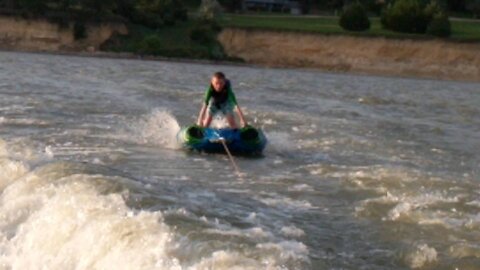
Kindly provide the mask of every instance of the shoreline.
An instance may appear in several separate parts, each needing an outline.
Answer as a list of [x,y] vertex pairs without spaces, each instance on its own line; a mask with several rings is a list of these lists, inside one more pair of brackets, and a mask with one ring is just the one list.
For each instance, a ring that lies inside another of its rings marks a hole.
[[219,65],[256,68],[263,69],[287,69],[303,71],[327,73],[332,74],[343,75],[376,76],[386,78],[412,79],[421,80],[432,80],[471,83],[479,83],[480,79],[466,79],[444,78],[432,75],[419,74],[413,75],[409,73],[405,73],[399,72],[394,74],[386,72],[372,72],[356,70],[338,70],[326,68],[312,67],[307,66],[303,67],[278,64],[274,65],[267,64],[224,60],[197,59],[189,58],[175,58],[175,57],[139,55],[133,53],[123,52],[119,52],[97,51],[93,52],[83,51],[46,51],[24,50],[16,50],[0,48],[0,52],[11,53],[40,54],[41,55],[66,56],[105,59],[134,60],[141,61],[152,61],[178,63],[205,65]]
[[[316,33],[228,27],[223,29],[216,37],[217,46],[222,50],[218,60],[202,58],[188,58],[188,56],[199,57],[210,57],[210,53],[197,55],[190,53],[188,45],[185,52],[176,55],[184,55],[185,58],[177,57],[142,55],[137,53],[101,51],[102,45],[109,41],[115,42],[115,35],[127,35],[129,30],[124,24],[109,23],[97,25],[89,25],[87,38],[78,40],[73,35],[73,26],[62,28],[45,20],[27,20],[0,16],[0,51],[4,51],[101,58],[122,59],[131,59],[147,61],[166,61],[170,62],[282,69],[303,70],[341,74],[357,74],[357,75],[476,82],[480,82],[480,43],[460,43],[437,39],[419,40],[378,37],[363,37],[351,35],[329,35]],[[164,54],[169,54],[168,49]]]
[[480,43],[455,43],[438,39],[430,40],[393,39],[377,37],[360,37],[341,35],[325,35],[306,33],[258,30],[234,28],[228,28],[221,32],[218,38],[229,56],[243,59],[247,62],[268,67],[281,67],[311,69],[340,73],[347,73],[385,76],[422,78],[443,80],[480,82]]

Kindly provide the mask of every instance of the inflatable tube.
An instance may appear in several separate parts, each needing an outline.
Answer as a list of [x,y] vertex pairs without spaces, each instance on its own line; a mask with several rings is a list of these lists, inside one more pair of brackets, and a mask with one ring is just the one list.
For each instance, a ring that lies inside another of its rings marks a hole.
[[177,135],[177,140],[181,143],[184,148],[203,152],[214,153],[225,153],[225,149],[220,140],[224,140],[228,148],[232,154],[243,155],[257,155],[261,154],[267,144],[267,140],[263,132],[259,129],[249,126],[239,129],[233,129],[227,128],[223,129],[205,128],[194,125],[182,128]]

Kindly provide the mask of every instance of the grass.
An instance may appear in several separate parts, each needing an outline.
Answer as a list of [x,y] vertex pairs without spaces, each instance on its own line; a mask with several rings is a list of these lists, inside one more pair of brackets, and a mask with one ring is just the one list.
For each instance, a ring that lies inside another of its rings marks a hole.
[[[321,17],[291,16],[281,15],[282,16],[262,15],[247,15],[225,14],[220,20],[220,24],[224,27],[234,27],[258,29],[282,31],[291,31],[315,33],[328,34],[343,34],[359,36],[373,36],[378,37],[401,38],[428,39],[433,37],[417,34],[407,34],[390,31],[382,28],[379,18],[371,18],[371,26],[370,30],[363,32],[349,32],[342,29],[338,23],[338,17],[329,16]],[[468,20],[451,20],[452,30],[452,34],[449,40],[466,41],[480,41],[480,21]]]
[[452,30],[452,34],[451,38],[454,39],[472,41],[480,41],[480,20],[478,21],[468,20],[451,20]]

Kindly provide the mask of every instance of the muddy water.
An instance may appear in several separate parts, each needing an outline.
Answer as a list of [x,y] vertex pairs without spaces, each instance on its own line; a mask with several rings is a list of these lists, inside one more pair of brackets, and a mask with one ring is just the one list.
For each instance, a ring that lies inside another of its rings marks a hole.
[[[99,59],[12,53],[0,53],[0,269],[11,269],[150,269],[478,269],[480,262],[480,203],[479,198],[480,84],[331,74],[318,72],[178,63]],[[223,70],[231,80],[239,102],[250,123],[263,128],[270,142],[262,158],[235,158],[243,176],[235,175],[226,156],[184,152],[176,146],[175,135],[180,127],[195,121],[208,77],[216,70]]]

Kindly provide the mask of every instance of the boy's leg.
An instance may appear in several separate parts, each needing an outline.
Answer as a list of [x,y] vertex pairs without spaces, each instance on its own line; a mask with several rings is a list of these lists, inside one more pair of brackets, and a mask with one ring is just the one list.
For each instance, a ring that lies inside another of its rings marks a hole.
[[234,106],[232,103],[227,102],[222,108],[222,111],[229,125],[232,129],[237,129],[237,123],[236,123],[233,110]]
[[236,129],[237,127],[237,125],[233,114],[231,113],[227,114],[226,117],[227,121],[231,128]]
[[212,121],[213,117],[210,113],[207,113],[207,115],[205,119],[204,120],[203,127],[209,127]]
[[203,124],[203,127],[209,127],[212,121],[213,117],[217,112],[217,110],[213,102],[213,100],[210,100],[209,104],[207,106],[207,113],[202,124]]

